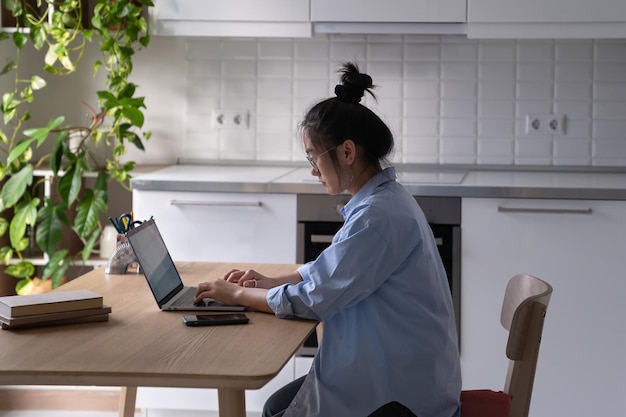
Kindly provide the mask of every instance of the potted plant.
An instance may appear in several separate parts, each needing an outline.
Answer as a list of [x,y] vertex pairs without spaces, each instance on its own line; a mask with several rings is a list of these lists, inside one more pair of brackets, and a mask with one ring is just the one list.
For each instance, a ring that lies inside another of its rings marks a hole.
[[[101,215],[107,211],[108,181],[116,181],[127,186],[134,162],[120,162],[129,144],[143,150],[143,140],[148,140],[151,132],[141,132],[144,122],[144,98],[136,96],[136,85],[129,81],[134,51],[148,46],[150,40],[144,11],[153,5],[152,0],[92,0],[2,0],[3,12],[11,15],[13,27],[8,28],[4,18],[0,40],[14,43],[16,54],[14,59],[9,59],[0,73],[3,77],[14,76],[14,90],[3,93],[1,107],[5,124],[0,134],[4,156],[0,161],[0,237],[5,236],[0,252],[0,262],[4,267],[4,274],[17,278],[16,291],[32,284],[36,271],[35,265],[24,256],[35,245],[46,261],[41,272],[41,280],[51,280],[52,288],[59,286],[72,262],[87,261],[102,230]],[[84,126],[68,125],[63,116],[54,117],[44,126],[27,128],[31,105],[47,83],[42,76],[26,73],[31,69],[20,65],[20,55],[27,46],[35,48],[43,57],[42,66],[50,76],[61,76],[73,73],[81,63],[85,46],[91,42],[98,42],[101,58],[92,63],[94,74],[103,71],[105,78],[103,89],[97,92],[98,104],[83,103],[92,116]],[[105,144],[112,150],[103,167],[94,167],[95,149],[89,144]],[[60,243],[69,232],[82,241],[82,247],[76,254]],[[49,186],[54,189],[47,197],[40,192],[46,179],[35,176],[35,169],[50,169]],[[85,176],[96,177],[93,185],[85,186]],[[51,149],[35,157],[43,149]]]

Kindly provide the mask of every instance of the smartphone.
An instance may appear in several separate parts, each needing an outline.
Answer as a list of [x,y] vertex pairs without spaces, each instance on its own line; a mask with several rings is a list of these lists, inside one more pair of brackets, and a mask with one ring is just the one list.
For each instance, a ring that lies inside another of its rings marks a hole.
[[199,315],[185,315],[182,319],[187,326],[209,326],[218,325],[241,324],[246,324],[250,321],[245,314],[237,313],[231,314],[221,314]]

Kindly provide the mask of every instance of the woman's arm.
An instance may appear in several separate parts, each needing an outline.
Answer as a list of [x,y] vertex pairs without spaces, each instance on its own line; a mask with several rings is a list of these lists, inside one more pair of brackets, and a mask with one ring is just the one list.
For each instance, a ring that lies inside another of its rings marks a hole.
[[196,297],[196,301],[198,302],[205,298],[212,298],[222,303],[229,305],[242,305],[262,312],[273,313],[266,300],[268,289],[277,286],[291,283],[295,284],[303,280],[298,272],[278,277],[271,278],[262,275],[253,270],[240,271],[238,270],[232,270],[224,276],[224,279],[200,283],[197,288]]
[[303,279],[297,271],[289,274],[277,277],[268,277],[261,274],[254,270],[250,269],[244,271],[233,269],[226,273],[223,279],[229,282],[236,283],[243,287],[263,288],[267,289],[286,284],[296,284]]

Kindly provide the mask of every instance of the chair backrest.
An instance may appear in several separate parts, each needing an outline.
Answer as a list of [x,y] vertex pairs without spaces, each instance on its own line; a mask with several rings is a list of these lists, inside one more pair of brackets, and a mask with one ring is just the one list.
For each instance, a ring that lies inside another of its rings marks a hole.
[[519,274],[510,279],[506,288],[501,314],[501,325],[510,332],[505,353],[510,360],[504,390],[512,399],[509,417],[527,417],[531,399],[540,344],[545,316],[552,292],[552,286],[541,279],[525,274]]

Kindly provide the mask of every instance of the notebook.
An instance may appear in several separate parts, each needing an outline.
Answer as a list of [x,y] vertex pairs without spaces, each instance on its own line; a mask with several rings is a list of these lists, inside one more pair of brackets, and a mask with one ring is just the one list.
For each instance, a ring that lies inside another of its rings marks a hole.
[[194,305],[196,287],[184,286],[179,274],[154,220],[154,218],[128,231],[126,236],[135,254],[153,295],[158,305],[161,310],[176,311],[243,311],[247,308],[241,306],[235,306],[222,304],[212,299],[205,299],[201,305]]

